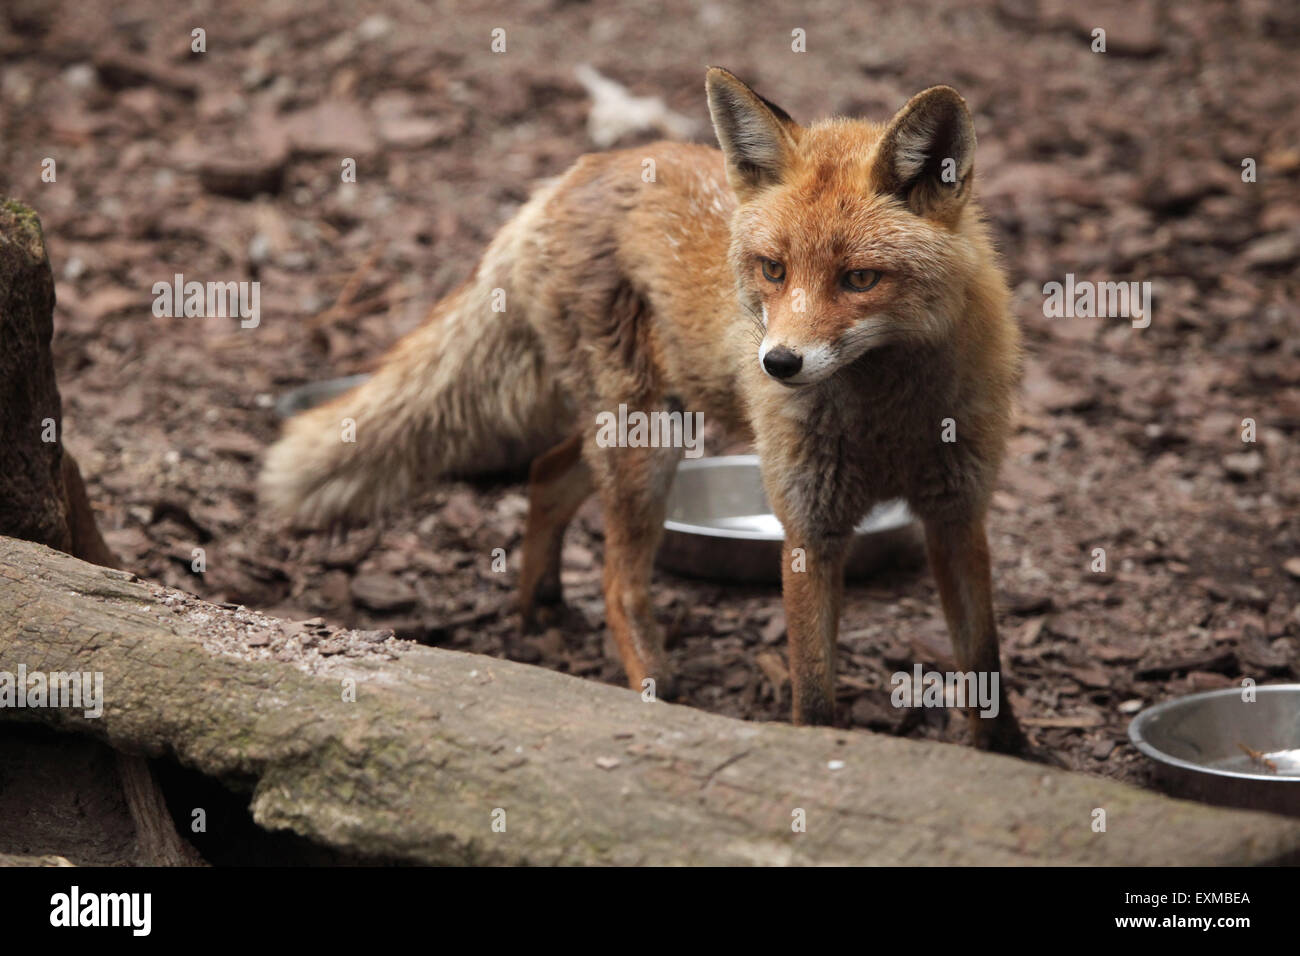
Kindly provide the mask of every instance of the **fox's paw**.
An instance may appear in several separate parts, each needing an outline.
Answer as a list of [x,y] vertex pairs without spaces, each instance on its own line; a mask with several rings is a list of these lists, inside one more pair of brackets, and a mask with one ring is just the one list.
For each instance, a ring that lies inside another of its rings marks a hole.
[[802,693],[799,700],[792,703],[792,723],[797,726],[834,726],[835,711],[832,699],[818,688]]
[[629,685],[631,689],[642,695],[643,699],[669,702],[677,701],[680,691],[678,677],[665,666],[661,666],[639,678],[629,680]]
[[680,688],[678,678],[673,673],[666,673],[656,680],[656,694],[659,699],[668,702],[675,702],[680,696]]
[[976,714],[970,714],[970,727],[974,746],[978,749],[1010,755],[1027,756],[1033,748],[1014,716],[1005,711],[996,718],[983,718]]
[[585,628],[585,620],[576,609],[572,608],[561,597],[551,602],[538,601],[519,605],[519,626],[521,634],[532,635],[541,633],[549,628],[556,627],[565,629],[571,624],[582,624]]

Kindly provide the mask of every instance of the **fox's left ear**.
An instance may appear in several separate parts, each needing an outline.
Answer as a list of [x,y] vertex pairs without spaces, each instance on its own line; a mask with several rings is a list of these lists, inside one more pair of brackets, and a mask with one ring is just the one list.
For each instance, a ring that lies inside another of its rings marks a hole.
[[727,163],[728,181],[741,199],[754,190],[781,180],[793,154],[797,125],[784,110],[760,96],[727,70],[712,66],[705,77],[708,104],[714,128]]
[[952,225],[971,193],[976,138],[970,114],[963,98],[952,87],[936,86],[917,94],[893,118],[879,142],[874,170],[877,188],[902,200],[914,214]]

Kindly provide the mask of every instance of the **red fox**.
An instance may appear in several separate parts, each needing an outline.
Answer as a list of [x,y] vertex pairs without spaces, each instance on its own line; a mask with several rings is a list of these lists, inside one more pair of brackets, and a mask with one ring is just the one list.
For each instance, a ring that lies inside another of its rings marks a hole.
[[[803,126],[723,69],[711,68],[706,79],[708,105],[721,149],[667,142],[586,157],[539,189],[492,241],[470,280],[435,306],[429,320],[395,345],[371,381],[291,420],[267,457],[260,492],[270,510],[308,526],[362,520],[407,500],[433,480],[531,465],[519,600],[526,621],[537,603],[560,599],[559,559],[564,528],[590,493],[598,494],[605,520],[604,592],[607,621],[633,689],[653,678],[659,697],[672,697],[673,680],[650,595],[652,567],[680,448],[608,446],[596,440],[598,415],[617,409],[699,411],[757,447],[765,489],[785,532],[783,579],[795,724],[830,724],[834,717],[835,654],[846,552],[856,524],[878,501],[902,496],[924,523],[927,551],[960,668],[994,674],[1000,669],[984,518],[1008,434],[1020,365],[1020,335],[1009,309],[1009,292],[973,194],[975,134],[965,101],[944,85],[917,94],[885,125],[839,118]],[[994,719],[968,712],[975,744],[1012,752],[1025,743],[1002,686]],[[342,420],[355,421],[355,441],[340,441]]]

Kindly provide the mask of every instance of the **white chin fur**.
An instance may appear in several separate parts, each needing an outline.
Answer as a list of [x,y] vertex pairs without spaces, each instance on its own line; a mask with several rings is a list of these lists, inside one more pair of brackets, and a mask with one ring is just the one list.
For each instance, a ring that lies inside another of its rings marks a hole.
[[803,360],[800,371],[794,376],[784,381],[788,384],[795,385],[810,384],[821,380],[833,373],[839,364],[835,351],[830,346],[816,345],[806,347],[800,350]]

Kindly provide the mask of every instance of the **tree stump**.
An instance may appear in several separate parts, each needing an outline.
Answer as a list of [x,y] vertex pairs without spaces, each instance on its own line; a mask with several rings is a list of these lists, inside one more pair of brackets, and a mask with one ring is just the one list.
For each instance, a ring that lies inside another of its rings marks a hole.
[[[115,568],[121,566],[100,536],[77,463],[62,445],[62,412],[52,356],[54,283],[39,219],[33,210],[9,198],[0,200],[0,533],[36,542],[100,565]],[[136,824],[141,861],[155,866],[198,862],[195,852],[177,835],[147,761],[142,757],[119,753],[118,770]]]

